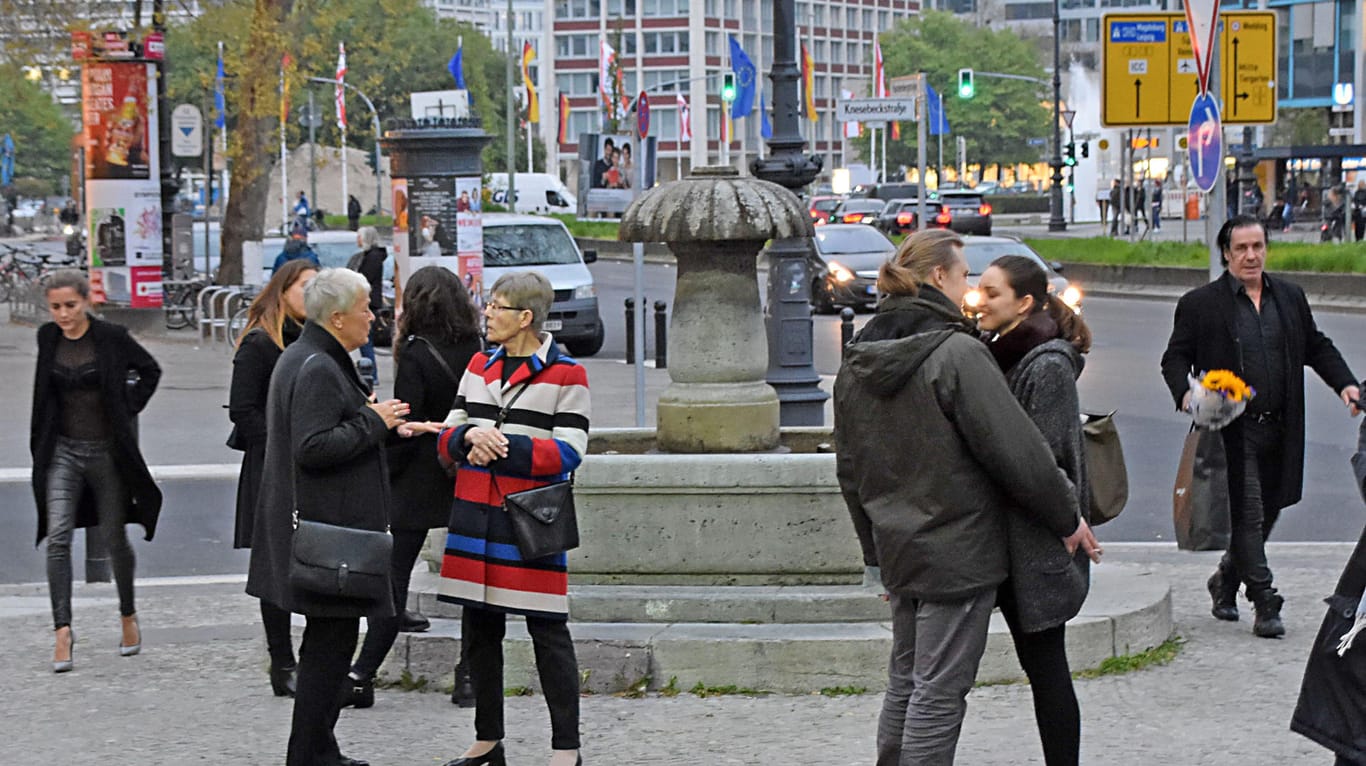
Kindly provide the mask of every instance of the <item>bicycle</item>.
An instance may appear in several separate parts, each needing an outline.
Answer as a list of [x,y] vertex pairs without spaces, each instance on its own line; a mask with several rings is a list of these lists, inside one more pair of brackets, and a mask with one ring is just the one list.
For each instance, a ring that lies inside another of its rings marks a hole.
[[197,318],[198,295],[208,283],[206,279],[191,279],[189,280],[163,280],[163,309],[167,329],[176,330],[193,326]]

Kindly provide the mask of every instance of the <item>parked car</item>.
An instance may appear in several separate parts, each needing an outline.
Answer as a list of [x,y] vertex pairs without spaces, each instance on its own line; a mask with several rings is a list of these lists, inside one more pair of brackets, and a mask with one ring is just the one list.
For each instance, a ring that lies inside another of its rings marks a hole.
[[859,187],[851,193],[850,197],[856,197],[889,201],[893,199],[900,199],[918,197],[919,193],[919,185],[915,183],[903,182],[887,182],[889,183],[871,184]]
[[1032,183],[1025,181],[1017,181],[1005,189],[1006,193],[1013,194],[1032,194],[1036,191]]
[[[918,217],[920,208],[918,199],[896,199],[888,202],[877,222],[877,227],[886,234],[908,234],[920,229]],[[927,228],[949,228],[951,214],[937,201],[926,201],[926,210],[928,221]]]
[[831,214],[830,221],[835,223],[858,224],[876,224],[878,217],[886,207],[886,203],[881,199],[851,198],[843,201]]
[[814,225],[822,225],[828,223],[832,212],[839,206],[844,198],[834,195],[812,196],[807,206]]
[[813,308],[817,313],[834,313],[841,305],[856,309],[875,306],[878,297],[876,285],[878,270],[896,252],[896,246],[882,233],[868,225],[831,223],[817,229],[814,237],[815,249],[808,270],[813,275],[811,300]]
[[999,182],[991,181],[984,181],[973,187],[973,191],[983,195],[1001,194],[1003,190]]
[[939,196],[939,200],[948,210],[951,216],[950,228],[954,231],[965,234],[974,234],[990,236],[992,227],[992,208],[981,193],[969,190],[943,191]]
[[975,307],[981,304],[982,297],[976,286],[981,275],[996,258],[1008,255],[1021,255],[1032,259],[1042,267],[1048,276],[1050,294],[1058,296],[1067,305],[1080,314],[1082,310],[1083,293],[1081,287],[1070,282],[1059,273],[1062,268],[1061,264],[1047,262],[1033,250],[1021,241],[1011,237],[965,237],[964,254],[969,266],[969,282],[972,287],[965,298],[964,303],[969,313],[975,313]]

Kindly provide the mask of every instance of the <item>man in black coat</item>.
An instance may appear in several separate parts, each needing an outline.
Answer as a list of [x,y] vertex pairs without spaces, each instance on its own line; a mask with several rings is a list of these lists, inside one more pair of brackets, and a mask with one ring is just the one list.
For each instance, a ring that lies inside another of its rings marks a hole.
[[1219,278],[1184,295],[1177,304],[1172,333],[1161,363],[1162,374],[1178,409],[1186,412],[1190,399],[1188,376],[1218,369],[1231,370],[1256,390],[1243,415],[1221,431],[1228,458],[1232,528],[1230,548],[1207,584],[1213,600],[1212,614],[1220,620],[1238,620],[1236,597],[1240,579],[1256,609],[1255,635],[1275,638],[1285,633],[1279,614],[1284,600],[1273,587],[1264,544],[1282,509],[1301,500],[1304,452],[1304,388],[1302,368],[1309,365],[1339,396],[1354,416],[1359,393],[1356,378],[1334,345],[1316,326],[1307,300],[1300,286],[1264,273],[1267,241],[1265,226],[1254,216],[1239,215],[1224,223],[1217,240],[1228,270]]

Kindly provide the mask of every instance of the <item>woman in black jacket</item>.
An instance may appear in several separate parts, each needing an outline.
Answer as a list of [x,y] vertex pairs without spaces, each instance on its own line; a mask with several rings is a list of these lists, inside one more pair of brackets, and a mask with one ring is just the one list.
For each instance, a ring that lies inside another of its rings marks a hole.
[[44,288],[52,321],[39,328],[30,440],[33,462],[32,481],[38,516],[37,543],[47,538],[47,570],[55,630],[54,673],[73,669],[71,618],[72,572],[70,550],[74,528],[98,526],[108,546],[119,598],[122,621],[121,656],[131,656],[140,652],[141,638],[134,602],[135,557],[124,527],[128,523],[141,523],[150,542],[154,534],[162,499],[138,448],[134,420],[155,392],[161,372],[154,358],[121,327],[89,316],[89,283],[81,271],[61,270],[50,276]]
[[391,507],[387,466],[383,446],[389,431],[401,425],[410,408],[398,400],[374,402],[349,356],[365,342],[373,316],[368,307],[368,285],[360,275],[344,269],[325,269],[306,283],[304,296],[307,320],[299,339],[283,352],[272,375],[268,396],[266,453],[254,525],[247,593],[307,618],[299,660],[287,766],[334,766],[356,763],[340,754],[333,731],[341,704],[341,689],[357,641],[360,617],[379,618],[392,616],[393,604],[387,590],[382,598],[368,599],[312,591],[292,585],[290,564],[296,519],[361,530],[384,532],[388,526]]
[[[250,548],[255,512],[265,455],[266,433],[266,400],[271,374],[282,351],[299,337],[305,316],[303,294],[305,283],[319,271],[311,262],[301,259],[285,263],[248,308],[248,320],[234,357],[229,396],[229,417],[234,426],[227,445],[244,453],[237,492],[234,548]],[[293,674],[296,666],[290,633],[290,613],[263,599],[260,606],[270,660],[270,681],[275,696],[293,696]]]
[[[369,305],[371,312],[378,316],[383,305],[382,283],[383,279],[383,264],[387,256],[387,251],[380,243],[377,228],[370,226],[360,228],[357,234],[357,244],[361,249],[348,263],[348,267],[365,277],[370,286]],[[373,325],[371,335],[360,349],[361,355],[370,361],[372,365],[376,365],[374,330]],[[373,366],[372,386],[378,386],[378,366]]]
[[[395,355],[396,371],[394,395],[411,406],[411,419],[440,423],[449,414],[456,397],[460,375],[481,347],[477,312],[458,276],[439,266],[427,266],[415,272],[407,281]],[[429,530],[448,526],[454,482],[437,460],[437,435],[425,434],[408,439],[391,435],[386,446],[394,508],[390,526],[394,541],[391,573],[396,610],[401,613],[407,601],[410,576]],[[400,617],[371,620],[360,654],[351,669],[351,690],[345,703],[360,708],[373,706],[373,678],[398,635]]]

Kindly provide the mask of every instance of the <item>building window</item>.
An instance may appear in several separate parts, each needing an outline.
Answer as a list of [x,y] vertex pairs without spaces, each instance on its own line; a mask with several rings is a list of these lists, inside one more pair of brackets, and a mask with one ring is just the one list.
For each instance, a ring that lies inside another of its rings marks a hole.
[[593,35],[575,34],[571,35],[556,35],[555,40],[556,57],[562,59],[587,58],[596,58],[598,54],[597,37]]
[[556,86],[557,90],[571,96],[585,96],[592,95],[597,92],[597,85],[598,73],[594,72],[579,72],[556,75]]
[[709,31],[705,33],[704,42],[706,55],[713,56],[717,56],[721,54],[721,40],[720,33]]
[[826,6],[820,2],[816,2],[813,8],[814,14],[814,24],[820,26],[826,25]]
[[813,59],[818,63],[826,63],[829,61],[828,57],[827,40],[816,40],[814,46],[812,53]]
[[846,9],[846,21],[847,31],[858,31],[858,13],[857,9],[851,7]]
[[668,32],[648,32],[643,34],[643,50],[645,54],[668,54],[687,53],[689,49],[689,35],[687,31],[672,31]]
[[689,92],[689,71],[685,69],[665,69],[661,70],[647,70],[643,72],[644,89],[652,93],[670,93],[676,91]]
[[[1047,19],[1052,17],[1053,6],[1051,2],[1033,2],[1029,3],[1017,3],[1005,5],[1005,20],[1042,19]],[[1124,0],[1127,4],[1130,0]]]

